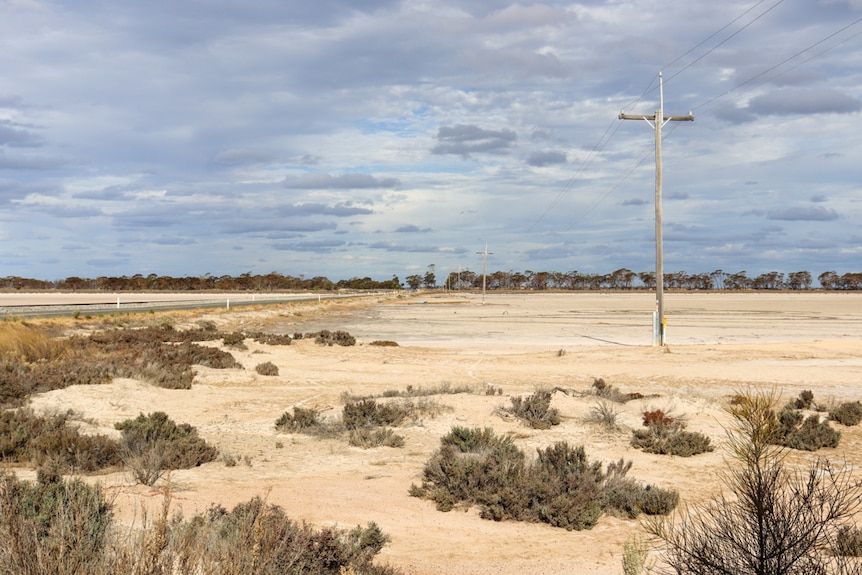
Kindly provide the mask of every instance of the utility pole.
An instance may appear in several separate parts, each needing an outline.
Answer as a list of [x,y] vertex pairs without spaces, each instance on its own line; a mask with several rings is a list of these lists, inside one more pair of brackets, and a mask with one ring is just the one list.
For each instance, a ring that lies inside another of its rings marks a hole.
[[486,271],[487,255],[493,255],[493,252],[488,252],[487,241],[484,251],[475,253],[483,255],[483,267],[482,302],[483,306],[485,303],[486,281]]
[[656,310],[654,320],[654,338],[653,345],[666,346],[665,329],[666,325],[665,321],[663,297],[664,287],[663,258],[662,213],[662,156],[661,152],[662,126],[669,121],[694,121],[691,111],[687,116],[665,116],[663,102],[663,86],[662,73],[659,72],[660,105],[654,116],[627,114],[620,112],[619,119],[625,120],[645,120],[655,131],[655,152],[656,164],[655,187],[655,227],[656,249]]

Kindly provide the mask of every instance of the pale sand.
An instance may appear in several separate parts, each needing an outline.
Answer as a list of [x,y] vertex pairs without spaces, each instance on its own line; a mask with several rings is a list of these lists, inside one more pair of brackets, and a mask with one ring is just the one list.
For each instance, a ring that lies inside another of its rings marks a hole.
[[[348,528],[374,520],[393,539],[378,558],[414,574],[504,574],[621,573],[620,556],[624,540],[641,529],[638,522],[605,516],[592,531],[570,532],[544,525],[486,521],[474,511],[437,512],[432,503],[408,496],[409,485],[420,482],[423,465],[452,426],[491,426],[499,433],[512,432],[527,453],[561,440],[585,445],[590,458],[607,462],[623,457],[635,461],[629,476],[679,490],[684,501],[699,501],[718,491],[725,458],[721,450],[689,458],[647,455],[628,446],[631,430],[640,426],[643,410],[659,408],[688,418],[689,429],[705,433],[721,445],[727,398],[741,389],[778,387],[785,401],[810,388],[818,402],[862,399],[862,293],[758,294],[667,294],[668,348],[652,347],[651,317],[655,297],[648,294],[489,294],[485,306],[478,295],[425,294],[405,298],[266,308],[198,316],[216,321],[221,329],[263,330],[287,333],[342,329],[358,338],[356,347],[323,347],[306,340],[280,348],[247,341],[248,351],[231,351],[245,370],[199,369],[191,391],[168,391],[130,380],[55,391],[33,398],[34,409],[73,409],[97,425],[83,424],[94,431],[114,434],[113,423],[145,413],[164,410],[176,421],[189,423],[224,452],[251,463],[228,467],[221,461],[171,474],[175,508],[189,515],[216,501],[228,507],[258,494],[285,508],[291,518]],[[357,449],[342,441],[275,433],[274,421],[293,406],[328,408],[327,417],[340,416],[342,392],[368,394],[445,384],[500,387],[504,395],[463,394],[437,396],[452,411],[417,425],[395,429],[406,441],[404,448]],[[582,420],[595,404],[595,398],[555,393],[554,404],[565,416],[562,424],[547,431],[536,431],[494,415],[495,407],[510,405],[509,397],[547,386],[587,392],[596,376],[625,391],[660,395],[618,406],[622,431],[609,434]],[[119,516],[128,520],[159,500],[156,490],[135,485],[119,472],[98,478],[115,493]],[[822,450],[816,454],[859,464],[862,429],[837,426],[842,432],[840,448]],[[280,376],[258,376],[253,367],[267,360],[278,365]],[[400,347],[368,346],[374,340],[396,340]],[[791,460],[805,462],[813,455],[799,452]]]

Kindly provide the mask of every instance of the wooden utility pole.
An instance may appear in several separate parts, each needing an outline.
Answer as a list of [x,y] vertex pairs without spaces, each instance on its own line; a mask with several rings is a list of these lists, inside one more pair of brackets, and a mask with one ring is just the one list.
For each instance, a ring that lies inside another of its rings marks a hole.
[[485,305],[486,280],[487,258],[488,255],[493,255],[493,252],[488,252],[487,243],[483,252],[475,252],[478,254],[483,255],[483,275],[482,304]]
[[626,120],[644,120],[654,128],[655,134],[655,153],[656,163],[655,186],[655,227],[656,249],[656,311],[654,321],[654,345],[664,346],[666,344],[665,331],[666,325],[664,311],[663,295],[664,290],[663,254],[662,215],[662,156],[661,152],[662,126],[669,121],[694,121],[691,111],[687,116],[665,116],[663,102],[663,86],[662,73],[659,72],[660,105],[654,116],[619,113],[619,119]]

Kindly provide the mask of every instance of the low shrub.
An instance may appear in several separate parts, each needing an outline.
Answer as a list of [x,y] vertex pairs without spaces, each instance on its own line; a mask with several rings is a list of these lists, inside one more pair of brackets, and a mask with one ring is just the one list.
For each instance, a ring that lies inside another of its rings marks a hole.
[[72,472],[89,473],[121,464],[119,445],[114,439],[101,435],[82,435],[77,428],[70,424],[71,412],[48,415],[37,415],[30,409],[0,411],[0,459],[12,462],[29,463],[40,468],[51,465],[57,473],[67,473]]
[[397,426],[406,419],[409,413],[404,407],[393,403],[385,403],[381,404],[371,399],[365,399],[354,402],[348,402],[343,409],[342,421],[345,427],[349,430],[370,427]]
[[841,434],[832,428],[826,420],[822,421],[817,413],[806,417],[800,412],[785,408],[777,415],[777,429],[773,439],[773,443],[796,450],[815,451],[824,447],[834,448],[838,446]]
[[535,429],[548,429],[553,426],[560,424],[561,420],[558,409],[550,407],[552,397],[552,391],[543,389],[535,392],[527,397],[515,396],[511,398],[511,408],[504,408],[505,411],[514,415]]
[[857,402],[844,402],[834,409],[829,411],[829,420],[836,421],[841,424],[847,426],[854,426],[859,424],[862,419],[862,403]]
[[89,485],[78,479],[66,481],[53,476],[49,482],[35,483],[20,480],[5,471],[0,471],[0,523],[3,535],[0,539],[0,572],[21,575],[34,575],[44,573],[67,575],[78,573],[97,573],[103,561],[112,522],[111,505],[105,498],[99,485]]
[[614,409],[613,405],[605,401],[599,400],[592,407],[586,419],[589,422],[594,423],[606,430],[611,431],[618,429],[617,419],[619,413]]
[[625,393],[613,386],[609,384],[602,378],[595,378],[592,384],[593,392],[599,397],[617,403],[625,403],[637,399],[642,399],[644,395],[636,392],[630,393]]
[[376,340],[369,343],[370,346],[385,347],[398,347],[399,345],[397,342],[389,340]]
[[231,332],[223,335],[223,342],[225,346],[236,347],[244,346],[245,336],[242,332]]
[[287,412],[282,414],[275,424],[276,430],[283,432],[293,432],[310,429],[321,425],[319,410],[294,406],[292,414]]
[[115,428],[121,431],[121,440],[120,444],[124,463],[131,471],[137,481],[146,485],[153,485],[167,470],[192,468],[216,459],[218,450],[199,437],[196,429],[187,424],[176,424],[163,412],[154,412],[148,415],[140,414],[135,420],[127,420],[115,424]]
[[798,397],[791,401],[788,406],[794,409],[801,410],[807,410],[815,408],[814,397],[812,390],[803,390]]
[[643,426],[647,428],[634,430],[631,445],[648,453],[688,457],[715,450],[709,437],[701,433],[686,431],[684,422],[665,413],[661,409],[643,412]]
[[330,346],[334,345],[347,346],[353,346],[356,342],[355,338],[348,333],[349,332],[339,330],[334,332],[327,330],[323,330],[318,332],[310,333],[305,334],[305,338],[313,338],[316,343],[320,345],[326,345]]
[[130,534],[115,527],[111,508],[99,485],[89,485],[79,480],[36,483],[21,481],[4,471],[0,472],[0,572],[18,575],[41,575],[48,573],[59,575],[91,574],[129,575],[167,573],[206,573],[212,575],[306,573],[320,575],[337,575],[350,572],[359,575],[399,575],[399,570],[372,562],[390,539],[374,522],[347,530],[330,527],[317,529],[306,523],[290,520],[281,507],[268,504],[258,496],[229,510],[216,505],[187,519],[178,513],[169,517],[170,492],[166,490],[161,512],[154,521],[145,521],[140,530]]
[[366,449],[376,447],[389,447],[396,448],[403,447],[405,443],[403,437],[395,434],[393,430],[388,428],[359,428],[350,431],[348,442],[351,446],[359,447]]
[[255,370],[258,374],[266,376],[277,376],[279,373],[278,367],[271,362],[267,361],[256,366]]
[[271,334],[260,332],[256,332],[248,335],[256,342],[267,345],[290,345],[292,342],[292,338],[286,334]]
[[[633,517],[642,512],[651,512],[662,508],[652,491],[658,488],[644,487],[625,476],[632,464],[621,461],[610,464],[605,472],[600,462],[589,462],[583,447],[572,447],[563,441],[538,451],[535,460],[529,462],[524,453],[516,447],[510,436],[498,436],[490,429],[455,427],[441,439],[441,446],[424,466],[422,484],[410,486],[411,495],[432,500],[440,511],[448,511],[458,505],[479,507],[481,516],[488,519],[542,522],[569,530],[591,529],[604,511],[617,512]],[[678,498],[675,492],[663,492],[668,506]]]

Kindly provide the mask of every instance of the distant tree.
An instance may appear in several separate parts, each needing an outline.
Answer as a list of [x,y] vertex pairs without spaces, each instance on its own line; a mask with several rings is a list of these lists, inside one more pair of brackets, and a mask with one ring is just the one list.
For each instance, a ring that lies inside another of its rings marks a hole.
[[407,284],[411,289],[416,290],[422,286],[423,280],[422,276],[416,274],[406,276],[405,280]]
[[797,272],[792,272],[788,274],[788,278],[787,285],[790,289],[795,290],[809,289],[812,282],[812,277],[809,271],[799,271]]
[[655,273],[651,272],[639,272],[637,275],[643,285],[647,289],[655,289],[656,287]]

